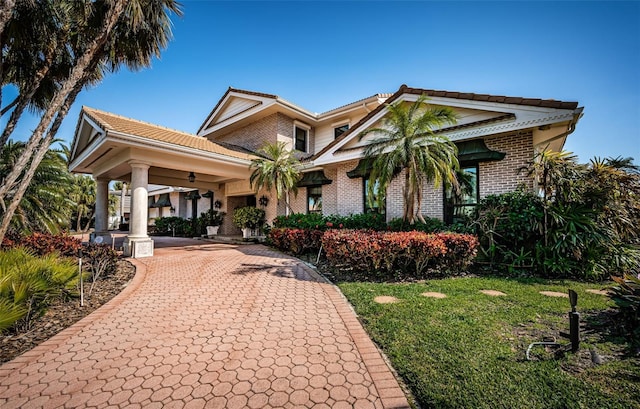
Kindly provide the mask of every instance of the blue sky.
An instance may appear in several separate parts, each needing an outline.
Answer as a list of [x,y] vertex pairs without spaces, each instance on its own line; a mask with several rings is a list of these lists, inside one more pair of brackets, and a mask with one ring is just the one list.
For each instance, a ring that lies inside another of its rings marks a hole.
[[81,94],[58,135],[68,141],[72,139],[81,104],[193,133],[229,86],[276,94],[311,111],[322,112],[379,92],[394,92],[403,82],[412,87],[574,101],[585,107],[584,115],[564,148],[577,153],[582,163],[594,156],[632,156],[640,164],[640,2],[590,2],[573,1],[551,2],[450,2],[379,2],[357,1],[222,2],[184,0],[184,18],[174,18],[174,40],[152,68],[136,73],[123,71],[109,75],[102,84]]

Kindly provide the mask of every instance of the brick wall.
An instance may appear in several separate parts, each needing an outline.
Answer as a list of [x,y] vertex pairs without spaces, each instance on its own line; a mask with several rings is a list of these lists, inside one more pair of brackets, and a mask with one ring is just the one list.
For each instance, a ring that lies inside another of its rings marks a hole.
[[300,213],[307,214],[307,191],[306,187],[298,189],[297,197],[292,192],[290,195],[290,205],[294,213]]
[[338,210],[337,201],[338,194],[337,187],[338,184],[337,179],[337,167],[331,167],[329,168],[325,168],[324,171],[325,176],[333,182],[322,187],[323,213],[325,215],[337,214]]
[[[336,168],[336,174],[333,183],[336,184],[335,188],[336,194],[336,213],[345,216],[352,214],[358,214],[363,212],[363,185],[362,178],[357,178],[351,179],[347,176],[346,172],[353,170],[358,165],[358,160],[338,164]],[[324,209],[323,207],[323,213],[328,214]],[[323,201],[325,200],[323,195]]]
[[262,147],[267,143],[273,143],[276,141],[278,128],[278,114],[273,114],[248,125],[242,128],[216,138],[216,141],[228,143],[243,147],[252,151],[256,151]]
[[482,198],[491,194],[499,194],[515,190],[521,184],[525,184],[528,188],[533,189],[533,181],[523,173],[518,173],[518,169],[523,166],[534,157],[533,136],[531,131],[525,133],[521,132],[507,135],[487,137],[485,139],[486,146],[490,149],[506,153],[505,158],[499,161],[479,163],[479,169],[480,197]]
[[437,187],[431,182],[423,184],[423,190],[421,212],[424,217],[436,218],[442,220],[443,218],[443,190],[441,185]]

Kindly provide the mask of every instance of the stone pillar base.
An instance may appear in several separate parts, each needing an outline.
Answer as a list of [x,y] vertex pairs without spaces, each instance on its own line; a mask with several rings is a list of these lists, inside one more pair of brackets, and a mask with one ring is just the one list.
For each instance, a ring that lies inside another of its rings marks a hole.
[[127,237],[124,241],[123,246],[124,251],[124,255],[128,257],[137,258],[149,257],[153,256],[154,244],[153,240],[147,237],[145,238],[131,238]]
[[94,232],[90,233],[90,236],[89,241],[99,243],[111,245],[112,243],[112,235],[107,231],[103,232]]

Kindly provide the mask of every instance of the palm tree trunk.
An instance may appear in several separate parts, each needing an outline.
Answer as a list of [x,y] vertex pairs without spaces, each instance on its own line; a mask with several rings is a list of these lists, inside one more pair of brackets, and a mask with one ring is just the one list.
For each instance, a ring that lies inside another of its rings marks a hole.
[[49,149],[51,143],[55,137],[64,118],[67,114],[69,109],[82,89],[83,85],[77,84],[76,88],[70,93],[64,103],[60,108],[51,127],[47,133],[44,139],[40,140],[40,143],[34,153],[28,168],[21,180],[13,196],[10,204],[7,208],[2,216],[2,221],[0,225],[0,243],[3,240],[14,214],[20,203],[39,165]]
[[88,215],[88,220],[85,226],[82,230],[82,233],[84,233],[88,231],[90,227],[91,221],[95,215],[95,206],[94,208]]
[[[62,86],[55,94],[28,142],[23,153],[16,163],[14,168],[5,179],[0,187],[0,202],[4,202],[6,196],[31,160],[36,167],[40,162],[34,159],[39,156],[41,161],[43,155],[37,155],[38,149],[43,149],[42,136],[53,120],[56,113],[62,110],[71,93],[77,88],[79,92],[88,80],[88,71],[94,64],[94,59],[100,55],[102,49],[124,9],[125,0],[117,0],[112,6],[108,13],[98,34],[75,64],[69,76]],[[6,211],[4,217],[12,218],[13,212]],[[7,228],[0,227],[0,240]],[[7,221],[3,220],[2,226],[7,225]],[[44,149],[45,153],[48,146]]]
[[289,216],[291,207],[290,206],[289,193],[287,192],[285,192],[285,216]]
[[76,232],[79,233],[80,233],[81,229],[81,221],[82,213],[83,213],[79,208],[77,213],[76,228]]
[[4,29],[6,24],[10,19],[12,15],[15,4],[15,0],[4,0],[2,5],[0,7],[0,35],[4,34]]
[[423,223],[426,223],[421,211],[422,195],[422,180],[416,192],[417,199],[416,197],[417,207],[417,212],[416,214],[419,221]]

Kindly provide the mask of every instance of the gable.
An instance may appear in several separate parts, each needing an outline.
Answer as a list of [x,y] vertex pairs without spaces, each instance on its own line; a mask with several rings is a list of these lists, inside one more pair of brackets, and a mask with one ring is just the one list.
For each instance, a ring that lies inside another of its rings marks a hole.
[[[455,113],[458,121],[453,125],[447,125],[440,131],[445,132],[456,129],[463,129],[503,121],[513,120],[516,117],[508,112],[485,110],[473,108],[451,107]],[[361,148],[379,136],[374,133],[370,133],[360,140],[359,137],[355,137],[344,143],[341,147],[335,151],[338,152],[353,150]],[[374,123],[367,127],[367,129],[376,128],[384,128],[384,117],[382,117]],[[426,101],[430,105],[437,105],[430,101]]]
[[208,127],[214,126],[244,112],[262,104],[262,101],[247,98],[237,97],[229,97],[229,99],[224,105],[211,119],[208,125]]
[[81,112],[73,142],[72,143],[71,156],[70,158],[72,162],[77,157],[79,153],[83,151],[86,147],[99,137],[104,135],[105,131],[102,127],[85,113],[83,108]]
[[[422,95],[428,96],[427,104],[447,106],[453,109],[458,115],[458,121],[454,126],[449,125],[436,131],[445,135],[453,141],[457,141],[493,135],[501,133],[535,128],[540,129],[551,127],[556,135],[549,138],[563,142],[566,137],[582,114],[582,108],[577,107],[577,103],[572,103],[550,100],[536,100],[508,97],[487,96],[472,94],[446,93],[402,87],[387,100],[387,104],[399,102],[413,103]],[[371,134],[359,141],[360,135],[368,129],[382,127],[384,118],[388,111],[386,103],[373,110],[339,138],[326,146],[311,159],[315,165],[320,165],[361,158],[362,154],[362,146],[377,136]]]

